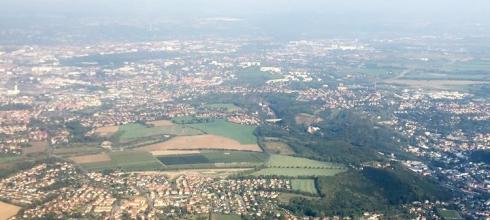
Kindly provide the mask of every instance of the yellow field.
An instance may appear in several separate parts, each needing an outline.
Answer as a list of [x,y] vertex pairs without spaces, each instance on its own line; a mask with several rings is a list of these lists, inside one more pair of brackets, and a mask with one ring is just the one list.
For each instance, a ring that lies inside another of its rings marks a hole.
[[119,126],[109,126],[105,127],[101,127],[96,129],[95,132],[96,133],[99,135],[104,136],[108,136],[113,134],[117,132],[119,128]]
[[13,216],[17,214],[21,208],[22,207],[20,207],[6,203],[0,201],[0,220],[6,220]]
[[98,153],[100,154],[95,154],[79,156],[68,158],[79,164],[94,163],[100,162],[104,162],[111,161],[111,158],[105,153]]
[[157,121],[147,122],[147,124],[152,125],[157,127],[160,126],[170,126],[174,124],[169,120],[159,120]]
[[167,141],[159,143],[146,146],[138,149],[149,151],[176,150],[188,150],[211,149],[217,149],[236,150],[251,151],[262,152],[261,148],[256,144],[240,144],[239,142],[232,139],[220,136],[212,135],[197,135],[193,136],[183,136],[175,137]]

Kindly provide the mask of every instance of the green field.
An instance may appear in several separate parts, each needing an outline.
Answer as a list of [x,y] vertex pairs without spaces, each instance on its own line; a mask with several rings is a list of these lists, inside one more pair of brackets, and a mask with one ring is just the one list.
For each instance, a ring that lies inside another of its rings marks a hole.
[[212,104],[207,104],[206,107],[213,110],[223,110],[229,112],[239,111],[240,109],[239,107],[233,104],[229,103],[214,103]]
[[337,174],[346,171],[342,169],[322,169],[300,168],[265,168],[260,170],[253,173],[252,174],[252,175],[257,176],[274,176],[297,177],[303,177],[324,176],[333,176]]
[[310,176],[332,176],[342,172],[346,171],[346,169],[343,165],[325,162],[317,161],[305,158],[296,157],[281,155],[271,155],[269,159],[265,164],[266,168],[260,170],[251,174],[257,176],[285,176],[289,177]]
[[114,136],[120,142],[128,142],[147,137],[166,134],[169,135],[195,135],[202,134],[202,132],[192,128],[182,125],[177,124],[173,125],[165,126],[157,126],[153,127],[144,125],[139,123],[132,123],[121,126]]
[[136,151],[122,151],[120,152],[113,152],[109,154],[111,161],[105,162],[90,163],[86,164],[82,164],[82,168],[83,167],[87,169],[100,170],[115,169],[119,168],[126,171],[135,171],[156,170],[160,170],[165,166],[161,163],[148,152]]
[[212,214],[210,219],[213,220],[241,220],[242,218],[238,215],[234,215],[218,214],[214,213]]
[[267,160],[268,156],[267,154],[254,152],[225,151],[224,151],[210,151],[197,154],[171,155],[167,156],[161,156],[157,158],[168,167],[167,168],[173,169],[192,168],[190,169],[199,168],[222,167],[253,167],[262,164]]
[[266,166],[272,168],[337,168],[343,168],[343,166],[339,164],[330,163],[326,162],[318,161],[305,158],[281,155],[271,155],[271,156],[268,161],[267,160]]
[[102,152],[103,150],[102,148],[94,146],[70,146],[66,147],[59,147],[55,148],[53,153],[58,156],[65,157],[70,157],[84,155],[92,154],[96,154]]
[[315,180],[313,179],[292,179],[291,182],[292,190],[303,192],[307,193],[316,194],[318,193],[317,189],[315,185]]
[[438,208],[437,211],[442,219],[445,220],[462,220],[465,218],[462,218],[460,214],[457,211],[453,210],[444,209]]
[[257,138],[253,133],[256,127],[257,126],[252,126],[236,124],[234,123],[228,122],[222,119],[218,119],[220,120],[215,120],[211,122],[206,123],[194,124],[189,124],[186,126],[197,129],[204,132],[208,134],[216,135],[230,138],[240,142],[242,144],[257,144]]
[[23,157],[19,156],[3,156],[1,157],[0,158],[0,163],[5,163],[15,161]]

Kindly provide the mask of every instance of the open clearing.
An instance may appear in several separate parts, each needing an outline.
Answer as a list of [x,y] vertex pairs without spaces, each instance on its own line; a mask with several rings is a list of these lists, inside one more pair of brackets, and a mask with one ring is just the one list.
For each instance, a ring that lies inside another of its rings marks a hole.
[[91,146],[69,146],[67,147],[61,147],[55,148],[53,153],[56,155],[64,157],[72,157],[84,155],[95,154],[100,153],[104,150],[99,147]]
[[122,151],[120,152],[114,152],[108,153],[111,161],[88,163],[82,164],[82,167],[93,170],[102,170],[115,169],[119,168],[125,171],[137,171],[156,170],[160,170],[165,166],[161,163],[148,152],[136,151]]
[[332,176],[342,172],[346,171],[346,169],[343,165],[313,160],[305,158],[296,157],[281,155],[272,155],[269,159],[265,164],[266,168],[262,169],[251,174],[255,176],[276,176],[299,177],[324,176]]
[[301,124],[306,126],[310,126],[311,125],[322,121],[323,120],[319,117],[312,115],[304,113],[300,113],[295,116],[295,121],[297,125]]
[[101,136],[109,136],[117,132],[119,128],[119,126],[108,126],[104,127],[101,127],[96,129],[95,132],[96,133]]
[[286,168],[321,168],[344,168],[342,165],[338,164],[331,163],[313,160],[305,158],[289,156],[279,155],[272,155],[269,159],[266,164],[267,167]]
[[44,142],[32,142],[31,145],[32,145],[31,147],[27,147],[22,149],[24,154],[28,154],[39,153],[45,152],[48,146],[48,144],[45,140]]
[[265,147],[268,152],[276,154],[287,155],[292,155],[295,153],[293,149],[287,144],[281,141],[275,141],[269,140],[271,141],[265,141]]
[[156,121],[148,122],[146,123],[154,126],[168,126],[175,125],[169,120],[160,120]]
[[212,135],[197,135],[195,136],[183,136],[175,137],[167,141],[159,143],[146,146],[138,149],[142,150],[151,151],[174,150],[188,150],[211,149],[219,149],[234,150],[251,151],[260,152],[263,150],[256,144],[242,144],[235,140],[228,138],[220,136]]
[[280,194],[278,198],[279,202],[283,203],[284,204],[290,204],[288,203],[292,200],[290,199],[301,198],[311,200],[318,200],[320,197],[307,196],[305,195],[290,193],[280,193]]
[[257,176],[274,176],[297,177],[305,177],[328,176],[333,176],[339,173],[344,172],[344,170],[340,169],[336,169],[320,168],[316,169],[306,168],[265,168],[253,173],[252,175]]
[[304,192],[314,194],[318,194],[318,192],[315,186],[315,180],[311,179],[292,179],[291,182],[292,189],[295,190],[302,192]]
[[173,124],[166,126],[160,126],[150,127],[137,123],[131,123],[133,124],[122,125],[119,129],[114,135],[120,142],[128,142],[152,136],[161,135],[196,135],[201,134],[204,132],[186,126],[177,124]]
[[192,124],[188,124],[187,126],[197,129],[206,133],[207,134],[221,136],[233,139],[237,141],[242,144],[248,145],[249,144],[257,144],[257,137],[253,134],[256,126],[243,125],[234,123],[228,122],[222,119],[218,119],[220,120],[215,120],[211,122],[206,123]]
[[229,103],[215,103],[211,104],[207,104],[206,107],[213,110],[223,110],[228,112],[232,112],[239,111],[240,109],[239,107],[233,104]]
[[111,161],[111,158],[105,153],[99,153],[101,154],[96,154],[79,156],[68,158],[79,164],[94,163],[100,162],[104,162]]
[[6,220],[13,216],[17,214],[21,208],[22,207],[20,207],[3,202],[0,201],[0,220]]
[[157,158],[168,168],[174,169],[197,168],[227,167],[253,167],[262,164],[267,160],[268,156],[267,154],[254,152],[226,151],[207,151],[199,154],[176,155],[161,156]]
[[151,151],[150,153],[154,156],[163,156],[174,155],[191,154],[197,154],[201,152],[198,150],[158,150],[156,151]]
[[221,214],[212,213],[210,219],[213,220],[241,220],[242,218],[238,215]]
[[460,214],[455,210],[450,210],[446,209],[438,208],[437,211],[441,217],[445,220],[462,220],[465,218],[462,218]]

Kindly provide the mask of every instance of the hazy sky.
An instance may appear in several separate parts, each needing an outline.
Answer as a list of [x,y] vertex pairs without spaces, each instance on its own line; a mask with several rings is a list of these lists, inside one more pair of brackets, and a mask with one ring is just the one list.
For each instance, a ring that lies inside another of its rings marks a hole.
[[[410,32],[432,32],[436,31],[457,32],[464,32],[473,25],[479,29],[487,29],[490,24],[490,0],[484,0],[302,0],[145,0],[0,0],[0,28],[20,28],[32,26],[37,26],[41,28],[48,25],[58,24],[58,30],[62,30],[77,27],[80,21],[87,23],[96,21],[113,22],[119,24],[131,23],[136,21],[143,26],[149,24],[157,24],[161,22],[180,22],[177,26],[165,27],[167,31],[173,30],[177,32],[185,30],[197,33],[209,31],[215,32],[214,28],[218,28],[221,33],[245,32],[255,34],[269,34],[279,36],[291,36],[326,33],[389,32],[393,33]],[[211,17],[226,17],[241,18],[240,22],[233,24],[218,24],[196,28],[196,21]]]

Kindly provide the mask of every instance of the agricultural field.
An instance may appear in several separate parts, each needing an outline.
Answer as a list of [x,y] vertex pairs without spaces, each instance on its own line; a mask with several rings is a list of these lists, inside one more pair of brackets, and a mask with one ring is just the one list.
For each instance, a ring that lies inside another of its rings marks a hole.
[[6,163],[18,160],[19,159],[23,157],[20,156],[4,156],[0,157],[0,163]]
[[113,136],[121,143],[128,142],[152,136],[161,135],[195,135],[202,134],[202,132],[198,130],[182,125],[177,124],[173,124],[165,126],[146,126],[142,124],[138,123],[131,123],[133,124],[122,125],[119,129]]
[[120,126],[107,126],[105,127],[101,127],[96,129],[95,132],[97,135],[102,136],[110,136],[118,131],[119,127]]
[[313,168],[265,168],[260,170],[253,173],[251,174],[254,176],[273,176],[296,177],[306,177],[327,176],[333,176],[346,170],[341,169],[317,168],[319,169]]
[[305,158],[289,156],[279,155],[271,155],[271,156],[267,162],[266,161],[266,166],[268,167],[285,168],[290,168],[288,167],[295,168],[336,168],[334,169],[344,168],[342,165],[338,164],[331,163],[313,160]]
[[293,149],[286,143],[282,141],[278,140],[266,140],[265,142],[264,140],[265,149],[267,152],[275,154],[286,155],[292,155],[295,153]]
[[155,121],[147,122],[147,124],[157,127],[160,126],[171,126],[174,124],[169,120],[157,120],[159,121]]
[[48,144],[45,140],[44,142],[32,142],[31,145],[33,146],[27,147],[22,149],[24,155],[25,154],[29,154],[40,153],[45,152],[48,146]]
[[0,201],[0,220],[6,220],[14,216],[20,211],[21,207],[20,207],[3,202]]
[[82,164],[92,163],[105,162],[111,161],[111,159],[107,153],[101,153],[97,154],[93,154],[89,155],[77,156],[69,158],[69,159],[74,161],[75,163]]
[[268,159],[268,155],[263,153],[247,152],[231,151],[205,151],[199,154],[175,155],[160,156],[158,159],[169,168],[194,168],[227,167],[253,167],[259,165],[263,163]]
[[292,179],[291,182],[292,190],[308,193],[313,194],[318,194],[317,188],[316,188],[314,179]]
[[155,170],[159,170],[163,169],[164,165],[162,164],[148,152],[134,151],[122,151],[120,152],[114,152],[108,153],[110,161],[99,162],[82,164],[82,167],[93,170],[103,170],[120,168],[126,171],[140,171]]
[[77,156],[93,154],[97,154],[103,152],[103,149],[99,147],[93,146],[74,145],[76,146],[60,147],[55,148],[53,152],[55,155],[67,158]]
[[210,218],[212,220],[241,220],[242,218],[238,215],[233,215],[219,214],[213,213]]
[[211,104],[207,104],[206,107],[207,108],[213,110],[223,110],[229,112],[233,112],[241,110],[239,107],[233,104],[229,103],[215,103]]
[[159,150],[155,151],[151,151],[150,153],[154,156],[163,156],[174,155],[191,154],[198,154],[201,152],[198,150]]
[[251,175],[256,176],[284,176],[288,177],[331,176],[335,175],[342,172],[346,171],[346,169],[343,165],[312,160],[311,159],[296,157],[281,155],[271,155],[269,159],[265,164],[266,168],[262,169],[251,174]]
[[172,150],[189,150],[212,149],[240,150],[247,151],[253,151],[260,152],[263,150],[256,144],[242,144],[236,140],[220,136],[212,135],[197,135],[193,136],[181,136],[175,137],[163,142],[149,145],[137,149],[153,152],[153,151]]
[[215,120],[211,122],[206,123],[194,124],[189,124],[188,126],[199,130],[208,134],[221,136],[233,139],[243,144],[257,144],[257,138],[253,133],[256,127],[257,126],[253,126],[243,125],[232,123],[222,119],[218,119],[220,120]]

